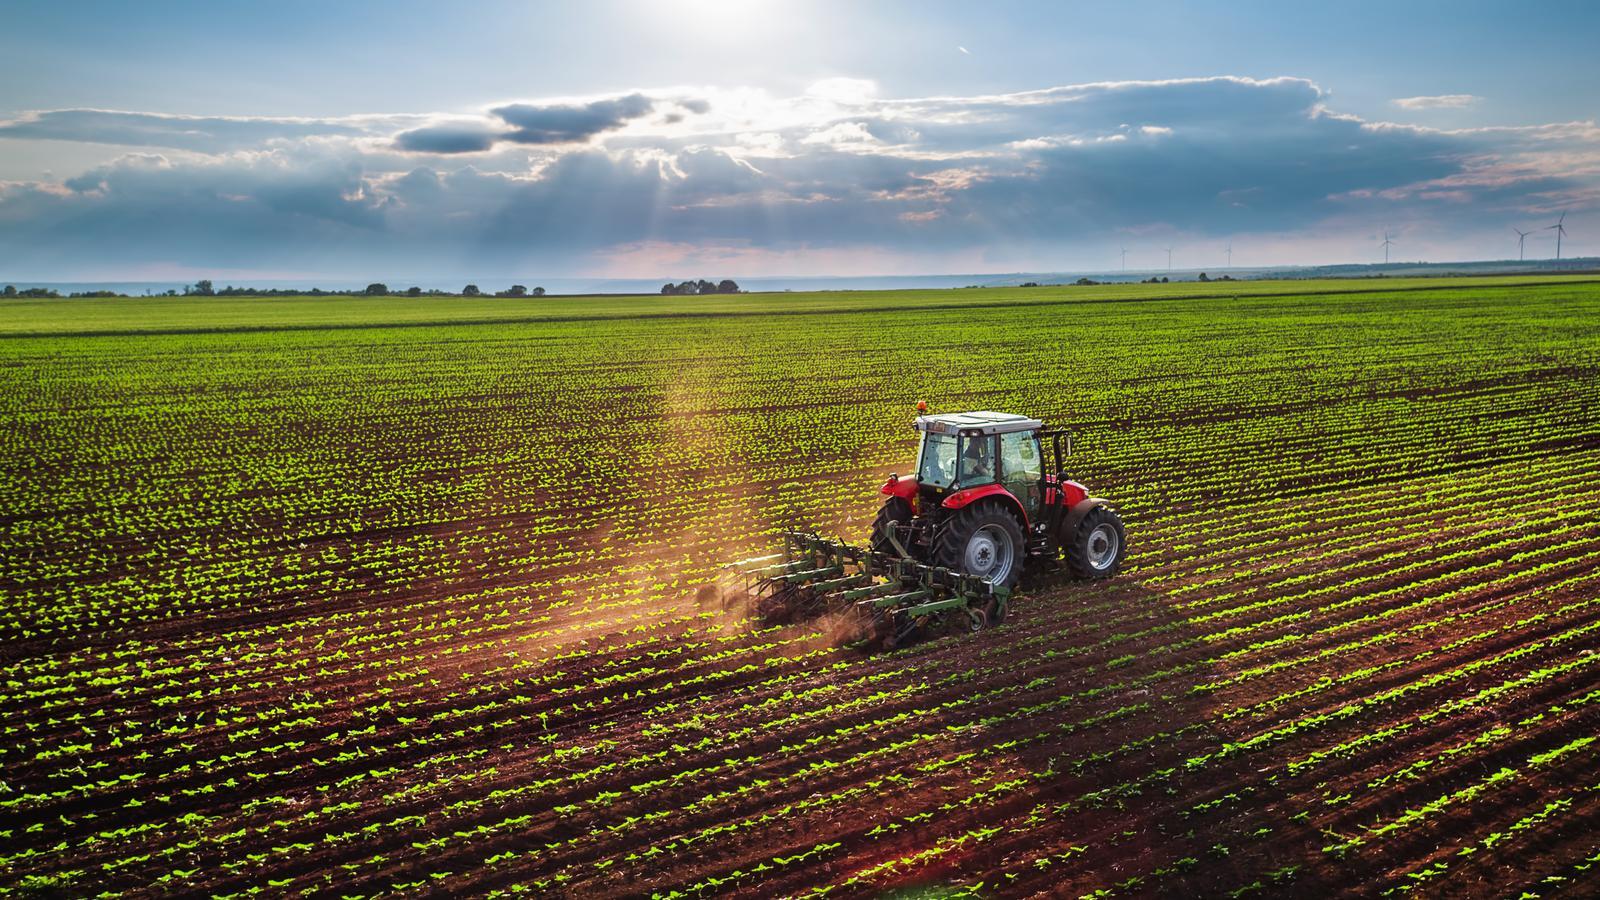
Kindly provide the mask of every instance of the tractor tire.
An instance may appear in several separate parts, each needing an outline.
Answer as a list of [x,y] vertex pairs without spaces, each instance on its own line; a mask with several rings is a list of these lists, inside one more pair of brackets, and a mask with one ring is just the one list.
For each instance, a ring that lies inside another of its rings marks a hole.
[[1101,579],[1111,577],[1119,570],[1126,555],[1126,533],[1120,517],[1111,507],[1098,506],[1084,515],[1065,542],[1064,553],[1069,568],[1075,577],[1085,579]]
[[890,537],[893,533],[893,525],[910,522],[914,516],[910,503],[897,495],[886,500],[873,523],[869,545],[870,549],[876,552],[898,554]]
[[994,584],[1009,588],[1016,584],[1022,573],[1026,549],[1023,530],[1015,515],[998,501],[982,500],[958,511],[939,533],[932,557],[934,565],[990,579]]

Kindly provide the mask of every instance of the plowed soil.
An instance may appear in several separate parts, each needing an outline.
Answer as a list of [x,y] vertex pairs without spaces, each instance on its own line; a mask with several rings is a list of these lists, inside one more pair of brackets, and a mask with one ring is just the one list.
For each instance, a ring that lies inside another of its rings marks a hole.
[[[0,348],[6,422],[0,675],[0,890],[63,896],[269,895],[870,896],[899,891],[986,896],[1255,895],[1594,896],[1600,883],[1600,297],[1596,284],[1485,284],[1415,292],[1072,303],[1068,293],[974,309],[944,309],[912,294],[835,311],[585,319],[581,306],[539,322],[468,315],[404,328],[165,330],[72,334],[45,309]],[[920,395],[942,408],[990,407],[1037,414],[1078,431],[1068,471],[1122,508],[1132,547],[1125,572],[1104,583],[1031,575],[1006,624],[976,634],[936,635],[890,654],[838,643],[823,621],[772,627],[753,620],[723,562],[771,551],[776,530],[800,522],[857,538],[875,512],[876,485],[910,465],[909,408]]]

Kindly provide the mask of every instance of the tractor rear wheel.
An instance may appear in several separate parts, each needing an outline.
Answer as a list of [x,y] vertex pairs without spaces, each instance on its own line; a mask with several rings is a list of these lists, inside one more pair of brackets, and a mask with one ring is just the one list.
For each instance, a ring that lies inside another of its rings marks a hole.
[[997,501],[983,500],[961,509],[945,526],[938,537],[933,555],[933,564],[971,575],[987,578],[994,584],[1009,588],[1015,585],[1021,574],[1025,549],[1025,537],[1016,516]]
[[876,552],[898,554],[891,539],[894,526],[911,521],[913,513],[910,503],[897,495],[885,501],[872,526],[869,547]]
[[1126,534],[1119,515],[1108,506],[1097,506],[1083,517],[1065,543],[1065,557],[1073,575],[1080,578],[1097,579],[1110,577],[1118,571],[1126,554]]

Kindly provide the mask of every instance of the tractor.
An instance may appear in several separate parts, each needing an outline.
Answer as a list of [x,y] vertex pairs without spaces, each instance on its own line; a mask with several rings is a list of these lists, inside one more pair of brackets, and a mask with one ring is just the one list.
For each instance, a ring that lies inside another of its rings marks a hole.
[[[758,615],[769,621],[793,620],[828,612],[849,616],[861,636],[892,648],[940,626],[975,631],[1001,623],[1007,615],[1010,597],[1024,573],[1065,569],[1077,578],[1104,579],[1118,572],[1126,552],[1126,534],[1118,512],[1064,472],[1071,437],[1027,416],[986,411],[931,415],[922,401],[912,427],[920,434],[916,472],[891,476],[880,492],[886,496],[864,548],[805,531],[785,532],[785,552],[734,564],[751,580]],[[1053,469],[1045,470],[1045,444],[1053,453]]]

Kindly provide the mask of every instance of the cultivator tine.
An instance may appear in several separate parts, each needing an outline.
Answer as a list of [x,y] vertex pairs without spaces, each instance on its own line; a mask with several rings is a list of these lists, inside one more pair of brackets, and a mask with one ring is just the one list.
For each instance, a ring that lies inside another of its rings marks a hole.
[[846,603],[852,603],[880,595],[887,595],[901,589],[902,585],[897,582],[886,582],[848,590],[840,592],[840,600]]
[[869,600],[863,602],[871,604],[876,607],[884,609],[893,609],[925,600],[933,596],[933,592],[927,588],[916,590]]
[[896,615],[890,620],[890,632],[881,640],[885,650],[893,650],[913,640],[924,627],[925,621],[921,618],[909,616],[903,611],[898,611]]
[[865,573],[856,573],[811,585],[812,589],[828,609],[839,609],[849,605],[844,596],[848,591],[861,589],[872,577]]
[[766,579],[772,578],[799,570],[803,566],[811,562],[810,560],[797,560],[789,562],[778,563],[751,570],[747,570],[745,574],[753,578]]

